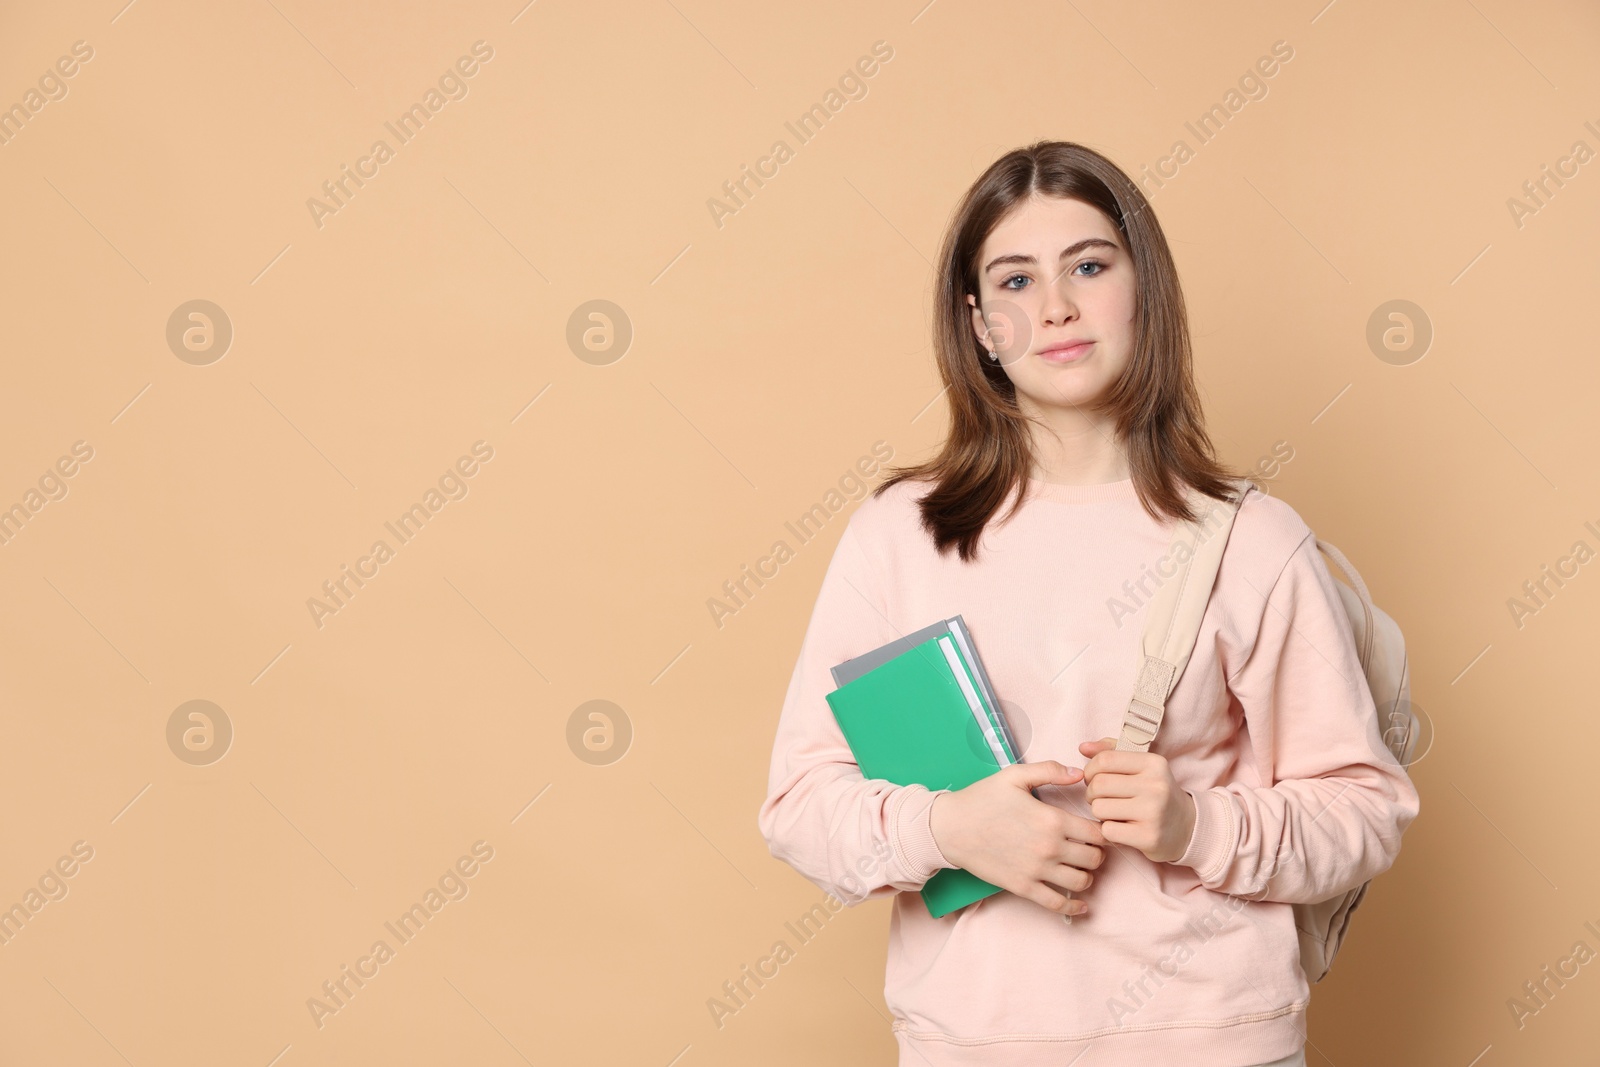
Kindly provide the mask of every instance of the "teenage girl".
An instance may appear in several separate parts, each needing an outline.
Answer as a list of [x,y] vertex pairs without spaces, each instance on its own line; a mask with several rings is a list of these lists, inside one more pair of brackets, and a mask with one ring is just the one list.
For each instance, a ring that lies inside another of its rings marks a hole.
[[[951,418],[943,449],[927,463],[893,472],[852,514],[825,575],[781,713],[759,825],[772,852],[846,905],[893,897],[885,990],[902,1066],[1277,1067],[1303,1065],[1308,984],[1300,967],[1292,903],[1332,898],[1389,868],[1420,800],[1387,748],[1338,594],[1311,532],[1290,505],[1256,490],[1243,496],[1192,654],[1149,752],[1115,750],[1141,656],[1143,607],[1171,569],[1167,555],[1176,518],[1194,519],[1184,488],[1220,499],[1234,474],[1215,460],[1193,379],[1187,321],[1175,266],[1154,212],[1130,177],[1103,156],[1075,143],[1042,142],[1004,154],[964,194],[940,249],[933,340]],[[963,616],[1019,743],[1021,762],[954,792],[864,778],[826,703],[832,666],[956,613]],[[960,867],[1006,890],[935,920],[916,891],[944,867]]]

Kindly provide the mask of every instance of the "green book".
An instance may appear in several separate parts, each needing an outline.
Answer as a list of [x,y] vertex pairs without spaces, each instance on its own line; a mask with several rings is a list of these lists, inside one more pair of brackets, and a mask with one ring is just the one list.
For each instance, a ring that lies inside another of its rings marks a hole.
[[[963,788],[1016,761],[1014,744],[964,626],[958,616],[835,668],[835,678],[843,683],[826,698],[864,776],[900,785],[921,784],[932,790]],[[920,894],[935,919],[1002,890],[960,868],[945,868],[932,875]],[[860,661],[877,662],[862,674]],[[912,645],[924,632],[934,635]]]

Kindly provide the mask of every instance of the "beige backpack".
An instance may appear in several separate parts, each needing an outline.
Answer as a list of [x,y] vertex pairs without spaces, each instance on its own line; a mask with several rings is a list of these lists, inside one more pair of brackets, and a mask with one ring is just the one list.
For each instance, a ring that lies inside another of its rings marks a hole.
[[[1173,551],[1184,545],[1190,550],[1174,575],[1159,587],[1149,607],[1143,638],[1144,656],[1117,749],[1147,751],[1159,728],[1168,696],[1187,665],[1239,503],[1250,490],[1262,491],[1247,478],[1234,481],[1238,492],[1223,502],[1190,490],[1200,521],[1178,523],[1172,542]],[[1410,765],[1417,736],[1417,716],[1410,703],[1408,667],[1403,637],[1395,621],[1374,605],[1364,582],[1342,553],[1332,545],[1317,538],[1316,544],[1346,581],[1336,582],[1378,715],[1380,736],[1402,767]],[[1371,884],[1367,882],[1338,896],[1318,902],[1293,904],[1299,939],[1301,965],[1310,983],[1320,982],[1328,972],[1347,931],[1350,918]]]

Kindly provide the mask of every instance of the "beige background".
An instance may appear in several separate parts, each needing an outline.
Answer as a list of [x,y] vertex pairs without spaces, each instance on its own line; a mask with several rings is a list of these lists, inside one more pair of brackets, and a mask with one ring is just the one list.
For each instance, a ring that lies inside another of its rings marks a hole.
[[[0,550],[1,908],[20,902],[80,840],[93,853],[0,949],[0,1059],[7,1063],[304,1065],[357,1063],[885,1064],[895,1056],[881,994],[889,904],[846,910],[720,1029],[706,1006],[823,894],[768,853],[755,827],[776,719],[815,593],[849,508],[719,629],[707,605],[880,440],[904,463],[932,453],[945,419],[928,343],[930,259],[958,195],[1002,151],[1041,137],[1082,140],[1134,173],[1157,160],[1280,39],[1295,55],[1153,199],[1183,273],[1210,425],[1225,459],[1247,468],[1285,441],[1294,455],[1267,484],[1354,560],[1409,640],[1417,699],[1437,733],[1414,772],[1425,800],[1398,865],[1377,882],[1311,1012],[1309,1064],[1528,1065],[1587,1061],[1600,981],[1587,967],[1519,1029],[1506,1003],[1600,925],[1592,666],[1600,565],[1589,563],[1520,628],[1507,602],[1581,540],[1600,549],[1594,327],[1600,162],[1589,162],[1520,227],[1507,202],[1582,141],[1600,151],[1595,9],[1580,3],[1085,5],[632,3],[628,5],[208,3],[7,4],[0,33],[0,106],[19,102],[78,40],[94,53],[0,150],[5,242],[0,262],[0,507],[21,503],[77,441],[94,453]],[[307,204],[480,39],[494,56],[320,228]],[[306,602],[357,560],[479,440],[494,457],[336,613],[314,623]],[[480,840],[494,856],[320,1028],[307,1005]],[[1396,298],[1419,305],[1435,332],[1423,359],[1391,366],[1365,340],[1369,316]],[[201,298],[221,306],[235,334],[222,359],[194,366],[167,345],[168,318]],[[568,319],[597,298],[619,306],[634,334],[623,357],[596,366],[568,347]],[[234,731],[223,758],[195,766],[168,744],[168,720],[189,700],[213,701]],[[784,130],[881,39],[894,55],[808,145]],[[706,202],[782,137],[795,156],[719,229]],[[572,716],[591,699],[614,702],[618,762],[592,766],[568,740]]]

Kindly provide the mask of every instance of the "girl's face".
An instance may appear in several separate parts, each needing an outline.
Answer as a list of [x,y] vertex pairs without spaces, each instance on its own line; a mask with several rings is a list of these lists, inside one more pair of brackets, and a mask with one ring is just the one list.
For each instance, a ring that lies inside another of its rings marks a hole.
[[1116,381],[1131,358],[1137,285],[1132,262],[1116,228],[1096,209],[1079,200],[1037,194],[1020,203],[992,230],[979,253],[979,294],[968,294],[973,330],[988,349],[998,352],[1000,364],[1015,386],[1019,406],[1029,415],[1051,408],[1091,408]]

